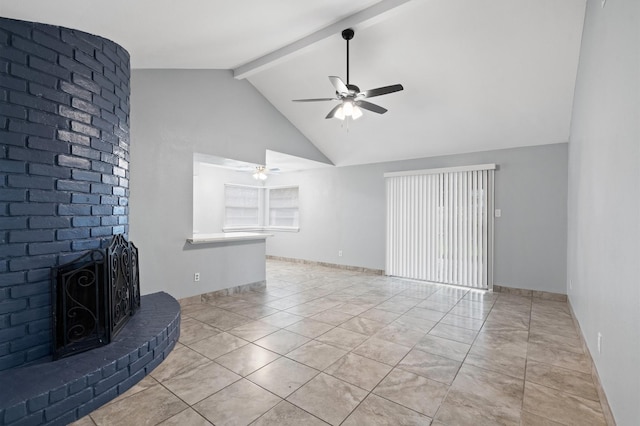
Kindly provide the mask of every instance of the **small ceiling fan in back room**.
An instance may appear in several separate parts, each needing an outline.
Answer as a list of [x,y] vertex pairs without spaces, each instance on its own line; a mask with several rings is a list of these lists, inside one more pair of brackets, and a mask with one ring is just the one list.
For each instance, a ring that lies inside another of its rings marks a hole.
[[342,33],[342,37],[347,43],[347,63],[346,74],[347,80],[346,85],[342,79],[336,76],[329,76],[329,80],[336,90],[336,97],[330,98],[298,99],[292,101],[297,102],[306,102],[341,101],[327,114],[326,119],[337,118],[341,120],[350,117],[354,120],[363,115],[362,109],[374,112],[380,114],[384,114],[388,110],[380,106],[364,100],[374,97],[384,95],[403,90],[403,86],[400,84],[391,85],[364,91],[360,91],[359,87],[350,83],[349,76],[349,41],[354,38],[354,33],[353,29],[345,29]]

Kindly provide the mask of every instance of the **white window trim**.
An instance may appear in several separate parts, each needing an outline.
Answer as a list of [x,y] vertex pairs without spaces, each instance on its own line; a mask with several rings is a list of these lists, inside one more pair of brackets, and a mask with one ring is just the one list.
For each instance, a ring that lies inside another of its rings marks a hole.
[[[222,228],[223,232],[262,232],[267,231],[290,232],[299,232],[300,226],[269,226],[269,215],[270,211],[269,206],[269,190],[273,189],[296,188],[300,189],[298,185],[259,186],[243,184],[225,183],[225,191],[227,186],[250,188],[260,190],[259,195],[260,202],[259,205],[259,221],[258,225],[238,226],[226,226],[226,212],[225,215],[225,224]],[[226,199],[225,201],[225,209],[226,207]]]

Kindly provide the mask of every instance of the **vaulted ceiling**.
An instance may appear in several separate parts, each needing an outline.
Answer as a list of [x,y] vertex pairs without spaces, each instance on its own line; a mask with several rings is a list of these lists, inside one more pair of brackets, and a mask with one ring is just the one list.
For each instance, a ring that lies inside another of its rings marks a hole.
[[[573,96],[586,0],[322,0],[310,1],[288,0],[115,0],[100,2],[81,0],[0,0],[0,16],[65,26],[104,36],[124,46],[131,54],[132,68],[196,68],[233,69],[237,78],[245,78],[336,165],[358,164],[514,147],[568,142]],[[370,100],[390,110],[383,115],[366,112],[359,120],[346,122],[323,118],[336,103],[292,103],[292,99],[335,95],[327,77],[334,74],[346,80],[345,41],[339,36],[342,29],[350,27],[356,31],[351,47],[350,81],[363,90],[401,82],[406,90]]]

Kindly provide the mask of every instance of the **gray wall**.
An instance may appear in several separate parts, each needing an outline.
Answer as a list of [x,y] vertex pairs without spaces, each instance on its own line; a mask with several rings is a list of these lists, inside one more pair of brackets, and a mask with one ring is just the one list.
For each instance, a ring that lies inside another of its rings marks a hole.
[[[298,184],[300,188],[300,233],[278,233],[267,241],[267,254],[288,257],[378,269],[385,268],[385,188],[383,174],[390,171],[412,170],[489,163],[496,163],[500,167],[496,173],[496,208],[502,209],[502,217],[495,220],[495,284],[506,286],[562,293],[566,293],[567,143],[428,158],[423,159],[324,169],[284,174],[270,177],[269,184]],[[343,250],[343,257],[338,257],[338,250]]]
[[[227,247],[206,245],[196,248],[186,245],[186,239],[192,235],[193,211],[193,156],[194,152],[264,164],[266,148],[323,162],[329,161],[247,82],[235,80],[230,71],[206,70],[133,70],[131,80],[131,162],[136,165],[131,170],[130,218],[130,237],[140,249],[141,289],[144,294],[162,290],[180,298],[224,288],[263,280],[265,275],[264,254],[265,243],[243,244],[236,243]],[[193,272],[201,272],[201,282],[193,283]]]
[[[599,0],[589,0],[587,8],[575,96],[569,152],[569,214],[568,257],[569,298],[589,347],[618,425],[637,425],[640,417],[640,223],[640,2],[633,0],[608,1],[603,9]],[[602,353],[597,352],[597,332],[602,332]]]

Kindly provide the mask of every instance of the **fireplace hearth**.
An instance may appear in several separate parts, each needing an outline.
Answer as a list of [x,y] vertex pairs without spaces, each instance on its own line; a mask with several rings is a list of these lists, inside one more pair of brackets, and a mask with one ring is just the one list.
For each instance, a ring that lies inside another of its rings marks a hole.
[[126,240],[123,235],[115,235],[105,250],[91,250],[76,260],[52,269],[53,331],[53,360],[79,353],[108,344],[121,330],[140,307],[139,273],[138,264],[138,251],[134,244]]

